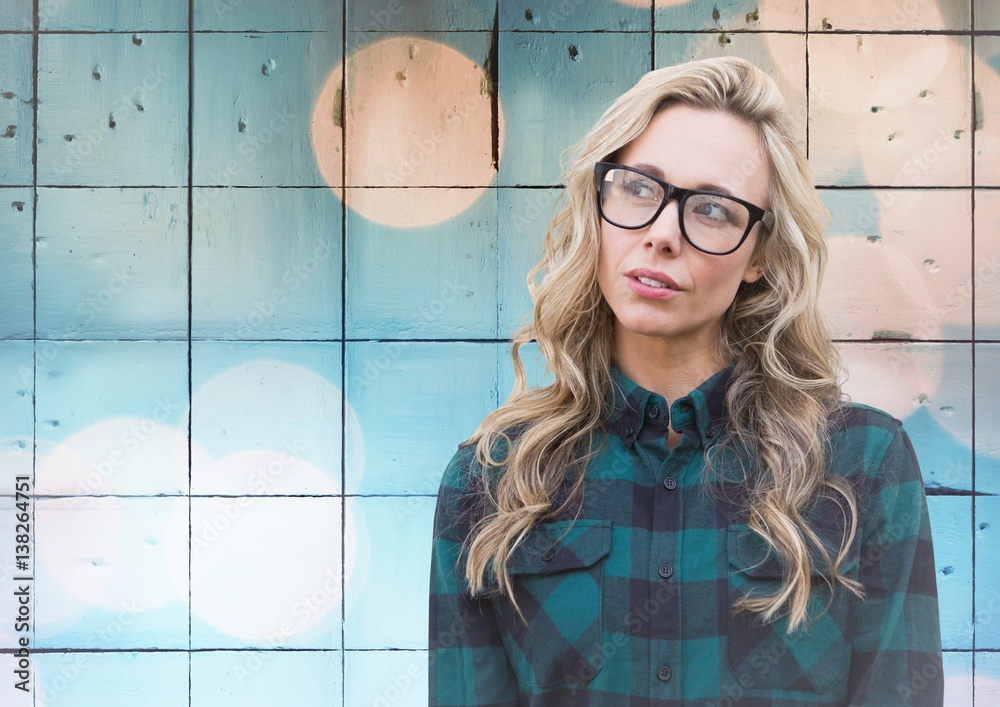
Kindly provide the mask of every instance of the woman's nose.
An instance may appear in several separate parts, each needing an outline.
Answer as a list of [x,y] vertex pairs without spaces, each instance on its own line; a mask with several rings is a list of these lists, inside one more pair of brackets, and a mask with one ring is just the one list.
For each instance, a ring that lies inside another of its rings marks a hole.
[[665,251],[673,253],[678,252],[683,237],[680,225],[679,203],[675,200],[671,199],[653,222],[646,227],[644,235],[644,246],[653,248],[658,251]]

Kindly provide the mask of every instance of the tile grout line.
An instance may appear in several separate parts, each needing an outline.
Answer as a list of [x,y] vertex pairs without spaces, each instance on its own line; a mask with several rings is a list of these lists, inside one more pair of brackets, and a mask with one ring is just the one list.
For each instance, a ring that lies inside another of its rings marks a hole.
[[972,400],[971,401],[971,424],[970,439],[971,473],[970,486],[972,490],[971,507],[971,576],[972,586],[971,609],[972,628],[971,655],[971,699],[975,706],[976,678],[976,646],[977,642],[976,619],[976,551],[977,547],[976,536],[976,435],[976,387],[975,380],[977,338],[976,323],[976,229],[975,207],[976,185],[976,132],[978,127],[977,108],[976,66],[975,21],[975,0],[969,0],[971,33],[969,50],[970,61],[971,103],[972,101],[970,140],[970,203],[971,219],[970,242],[970,306],[971,338],[970,355]]
[[809,17],[809,0],[805,4],[805,14],[804,18],[805,22],[804,42],[805,76],[805,106],[806,110],[805,121],[805,152],[806,160],[808,161],[811,147],[810,142],[811,107],[810,96],[810,57],[809,50],[810,40]]
[[[33,116],[32,169],[32,237],[31,250],[32,272],[32,453],[31,472],[31,491],[33,497],[36,490],[38,437],[37,432],[38,329],[37,320],[37,298],[38,294],[37,279],[38,160],[38,92],[40,25],[39,0],[32,0],[32,112]],[[32,564],[31,568],[32,577],[38,576],[34,569],[37,564],[37,502],[33,502],[31,512],[31,525],[35,532],[31,533]],[[37,591],[33,591],[32,600],[32,616],[36,618],[31,627],[31,644],[33,650],[37,642]],[[38,686],[37,681],[31,697],[33,707],[37,706]]]
[[341,143],[341,177],[340,196],[341,212],[340,225],[341,259],[340,265],[341,273],[341,366],[340,377],[341,399],[341,428],[340,432],[341,446],[340,461],[341,469],[340,508],[340,586],[341,590],[340,643],[340,683],[341,707],[346,705],[346,579],[346,449],[347,437],[346,432],[348,405],[347,400],[347,348],[346,325],[347,293],[347,206],[346,202],[347,166],[347,99],[348,95],[346,79],[347,53],[347,0],[341,0],[341,95],[340,99]]
[[187,289],[187,391],[188,403],[187,436],[187,455],[188,487],[187,491],[188,559],[188,594],[187,611],[188,621],[187,672],[188,707],[192,707],[192,692],[193,688],[192,671],[192,628],[193,624],[192,593],[192,498],[193,454],[192,434],[194,413],[193,408],[193,263],[193,198],[194,194],[193,163],[193,133],[194,29],[194,0],[188,0],[188,112],[187,209],[187,262],[188,266]]

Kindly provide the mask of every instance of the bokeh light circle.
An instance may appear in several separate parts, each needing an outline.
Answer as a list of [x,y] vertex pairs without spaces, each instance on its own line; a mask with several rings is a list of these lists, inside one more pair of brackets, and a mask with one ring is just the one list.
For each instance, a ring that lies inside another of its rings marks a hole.
[[[371,221],[399,227],[420,227],[442,222],[466,210],[495,178],[494,138],[498,155],[503,152],[503,115],[497,104],[499,132],[493,137],[493,88],[486,72],[468,56],[443,43],[416,36],[397,36],[378,41],[352,52],[345,69],[341,64],[332,70],[317,99],[312,116],[311,137],[317,164],[325,180],[338,194],[346,176],[345,203]],[[345,120],[347,132],[347,156],[346,171],[342,152]],[[435,189],[433,193],[411,187],[459,187],[452,189]]]

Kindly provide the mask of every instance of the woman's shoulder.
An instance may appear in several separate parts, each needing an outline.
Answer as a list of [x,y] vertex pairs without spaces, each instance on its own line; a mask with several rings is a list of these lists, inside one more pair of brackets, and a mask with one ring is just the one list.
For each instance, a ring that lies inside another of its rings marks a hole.
[[[480,491],[486,479],[498,476],[501,472],[503,466],[484,465],[479,458],[478,445],[475,441],[465,441],[459,445],[446,467],[441,480],[441,490],[448,489],[470,492]],[[496,461],[502,461],[505,457],[510,445],[509,439],[504,438],[495,442],[491,448],[490,457]]]
[[831,457],[829,471],[842,476],[864,475],[878,486],[888,483],[896,484],[912,480],[920,480],[919,466],[910,441],[901,421],[889,413],[872,406],[851,401],[844,401],[839,403],[830,415],[828,431],[828,443]]
[[830,416],[831,430],[845,430],[862,427],[892,431],[899,429],[902,425],[901,421],[885,411],[867,404],[851,401],[839,401]]

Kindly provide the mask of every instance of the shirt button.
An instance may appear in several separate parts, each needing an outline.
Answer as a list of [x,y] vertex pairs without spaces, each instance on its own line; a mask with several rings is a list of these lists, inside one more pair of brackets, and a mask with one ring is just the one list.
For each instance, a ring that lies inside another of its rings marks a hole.
[[672,675],[672,671],[670,665],[665,665],[658,668],[657,675],[660,680],[666,682],[670,681]]
[[659,410],[657,406],[651,406],[647,412],[647,416],[651,419],[657,418],[659,414]]
[[671,476],[667,476],[663,482],[663,486],[668,490],[674,490],[677,485],[676,479]]
[[555,552],[551,549],[546,549],[541,556],[541,559],[546,562],[551,561],[554,556]]
[[679,401],[679,409],[684,412],[689,412],[692,408],[691,403],[687,400]]
[[626,430],[626,436],[629,437],[634,436],[635,432],[634,428],[630,426]]
[[669,578],[673,575],[674,571],[673,567],[669,564],[664,564],[659,567],[659,575],[664,578]]

